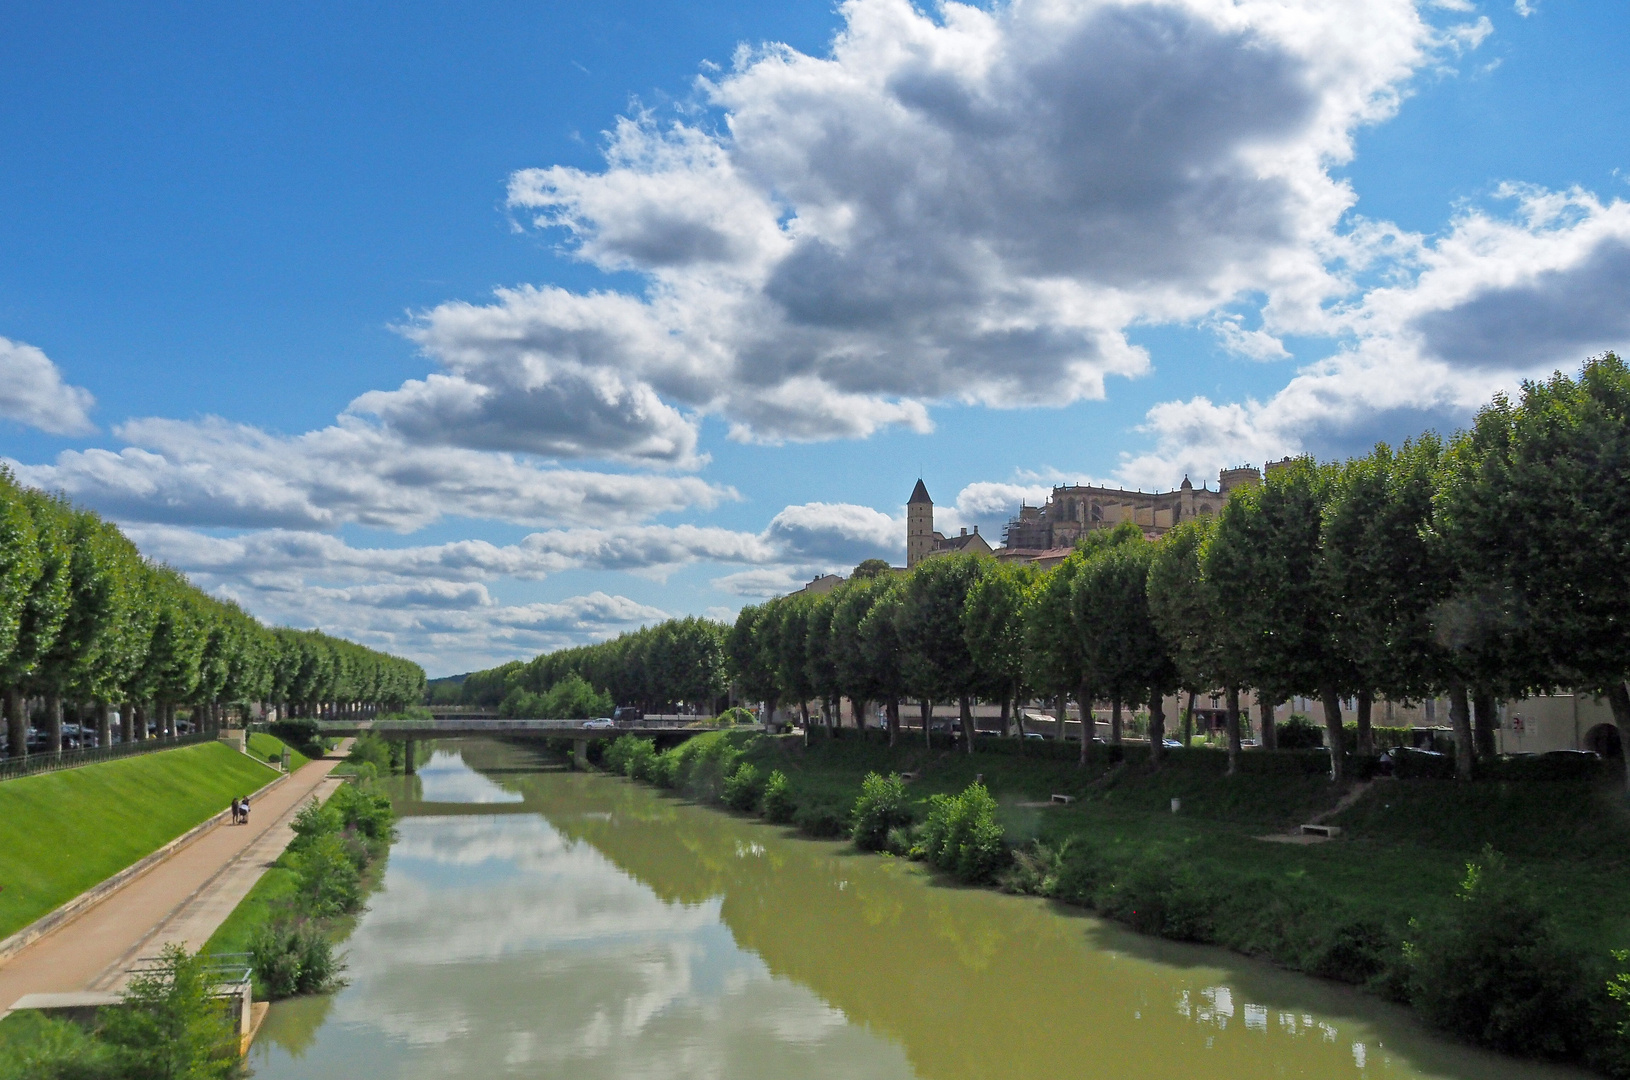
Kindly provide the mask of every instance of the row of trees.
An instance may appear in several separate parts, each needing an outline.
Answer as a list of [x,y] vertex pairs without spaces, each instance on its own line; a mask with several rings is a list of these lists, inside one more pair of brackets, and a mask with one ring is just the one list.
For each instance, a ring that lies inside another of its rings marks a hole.
[[518,661],[468,675],[460,686],[459,704],[498,706],[508,701],[513,709],[548,693],[571,676],[608,693],[617,703],[640,706],[645,712],[668,712],[682,707],[714,712],[730,685],[723,647],[725,627],[706,618],[690,617],[666,621],[604,642],[543,654],[526,663]]
[[196,721],[219,722],[225,706],[254,702],[281,703],[285,714],[356,712],[418,701],[424,690],[424,673],[417,664],[317,632],[267,628],[236,605],[205,594],[174,569],[149,562],[114,525],[60,497],[18,485],[9,473],[0,469],[0,673],[9,753],[25,754],[31,701],[41,706],[49,750],[60,750],[64,702],[82,706],[94,714],[100,746],[111,744],[111,712],[118,708],[124,740],[146,738],[149,719],[164,733],[174,735],[177,706],[192,709]]
[[[1496,702],[1563,687],[1607,697],[1626,746],[1630,746],[1630,428],[1630,368],[1609,353],[1586,362],[1579,376],[1525,384],[1517,401],[1499,397],[1448,443],[1431,434],[1339,464],[1300,459],[1272,469],[1260,485],[1237,489],[1220,515],[1182,524],[1152,544],[1131,524],[1089,534],[1069,557],[1051,570],[956,555],[931,558],[903,577],[873,559],[830,595],[795,594],[745,608],[728,631],[702,619],[683,620],[469,677],[466,694],[545,690],[569,670],[624,702],[701,701],[720,694],[728,677],[740,698],[800,708],[807,721],[812,700],[830,717],[839,698],[881,705],[892,737],[898,737],[901,702],[917,701],[926,731],[934,702],[958,702],[966,747],[973,751],[972,702],[1000,702],[1005,718],[1022,701],[1076,699],[1086,717],[1099,701],[1111,704],[1111,741],[1119,741],[1122,706],[1148,704],[1154,760],[1160,761],[1168,694],[1226,694],[1231,767],[1240,750],[1240,695],[1253,690],[1264,712],[1263,741],[1273,747],[1272,707],[1295,694],[1322,702],[1329,746],[1342,746],[1342,699],[1355,699],[1359,753],[1372,753],[1371,703],[1448,696],[1459,775],[1470,776],[1476,754],[1493,754]],[[1083,725],[1082,759],[1091,754],[1090,726]]]

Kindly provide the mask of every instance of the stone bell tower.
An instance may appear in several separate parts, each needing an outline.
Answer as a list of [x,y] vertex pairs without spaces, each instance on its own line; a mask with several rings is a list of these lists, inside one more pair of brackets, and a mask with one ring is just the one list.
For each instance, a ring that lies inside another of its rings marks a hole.
[[934,522],[933,503],[922,480],[919,479],[907,504],[907,569],[912,568],[933,551]]

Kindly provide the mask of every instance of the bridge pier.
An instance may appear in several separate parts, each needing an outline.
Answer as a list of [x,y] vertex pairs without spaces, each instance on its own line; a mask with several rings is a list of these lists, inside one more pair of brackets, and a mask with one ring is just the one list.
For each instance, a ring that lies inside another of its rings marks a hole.
[[574,739],[574,744],[572,760],[574,769],[587,771],[589,767],[588,750],[589,740],[585,738]]
[[404,774],[409,776],[416,774],[416,741],[410,738],[404,741]]

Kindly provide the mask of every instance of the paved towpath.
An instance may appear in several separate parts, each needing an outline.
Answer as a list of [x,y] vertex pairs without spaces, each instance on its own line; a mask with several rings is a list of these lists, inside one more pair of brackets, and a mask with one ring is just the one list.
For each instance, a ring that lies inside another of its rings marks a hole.
[[347,743],[327,757],[313,761],[252,803],[250,826],[219,825],[153,869],[15,955],[0,970],[0,1016],[23,994],[109,989],[122,984],[125,969],[140,956],[154,954],[166,942],[186,942],[194,950],[201,947],[293,837],[289,824],[300,805],[313,795],[325,799],[341,781],[328,775],[341,762]]

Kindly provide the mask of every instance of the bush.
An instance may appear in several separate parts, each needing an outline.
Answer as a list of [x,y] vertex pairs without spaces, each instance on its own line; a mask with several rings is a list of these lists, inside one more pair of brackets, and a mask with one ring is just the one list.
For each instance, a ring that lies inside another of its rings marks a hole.
[[755,724],[757,720],[756,716],[749,710],[739,705],[726,710],[715,719],[721,726],[747,725]]
[[181,1078],[188,1080],[223,1080],[240,1072],[239,1043],[236,1025],[230,1024],[224,1004],[213,997],[213,986],[202,955],[190,955],[177,945],[165,946],[157,969],[134,976],[124,995],[125,1007],[104,1009],[100,1014],[100,1038],[112,1048],[119,1067],[115,1075],[133,1080]]
[[336,833],[326,833],[316,838],[295,855],[293,861],[299,880],[300,903],[306,914],[316,917],[327,917],[353,913],[361,907],[360,873],[355,861],[344,840]]
[[274,924],[262,928],[250,942],[250,959],[257,982],[269,1000],[277,1000],[298,995],[327,993],[337,988],[339,971],[343,967],[335,957],[332,945],[316,928],[306,924]]
[[838,838],[847,834],[849,827],[848,815],[840,806],[821,802],[806,802],[799,805],[792,816],[793,823],[805,834],[818,838]]
[[955,874],[961,880],[974,883],[991,881],[1008,862],[1009,856],[1002,830],[995,818],[996,804],[983,784],[975,782],[955,797],[936,795],[930,801],[929,813],[924,826],[924,855],[937,866]]
[[613,741],[605,750],[602,760],[607,770],[620,775],[634,776],[628,765],[631,755],[654,752],[651,741],[626,733]]
[[314,719],[309,718],[283,719],[268,726],[269,732],[307,757],[314,760],[322,757],[326,751],[322,741],[320,724]]
[[787,776],[781,770],[773,770],[768,776],[761,798],[761,802],[765,818],[772,823],[784,824],[792,822],[797,808]]
[[735,810],[743,812],[752,812],[757,806],[760,796],[759,774],[757,768],[749,763],[742,763],[736,767],[732,774],[724,781],[723,796],[726,805]]
[[865,850],[880,850],[886,846],[889,831],[895,828],[908,826],[913,818],[906,804],[906,795],[903,782],[898,774],[891,774],[886,778],[873,771],[862,780],[862,787],[851,814],[852,824],[851,836],[856,846]]
[[1294,713],[1289,719],[1275,725],[1278,748],[1286,750],[1307,749],[1323,746],[1323,730],[1305,716]]
[[1412,938],[1405,946],[1410,1004],[1431,1024],[1477,1044],[1509,1053],[1560,1058],[1582,1051],[1590,1002],[1584,988],[1589,980],[1586,964],[1563,944],[1552,921],[1528,882],[1491,849],[1485,849],[1481,865],[1469,862],[1453,911],[1434,919],[1411,921]]
[[1098,906],[1103,913],[1126,923],[1140,932],[1181,941],[1209,942],[1214,940],[1213,909],[1219,898],[1208,894],[1191,865],[1158,853],[1141,855],[1113,885],[1099,893]]
[[391,748],[386,739],[367,733],[362,733],[354,741],[346,761],[357,766],[368,764],[373,766],[377,775],[390,775],[393,765]]
[[[0,1042],[0,1080],[117,1080],[123,1074],[109,1047],[96,1039],[80,1025],[71,1021],[47,1019],[42,1016],[25,1038],[15,1037],[9,1042]],[[12,1024],[20,1022],[14,1017]]]

